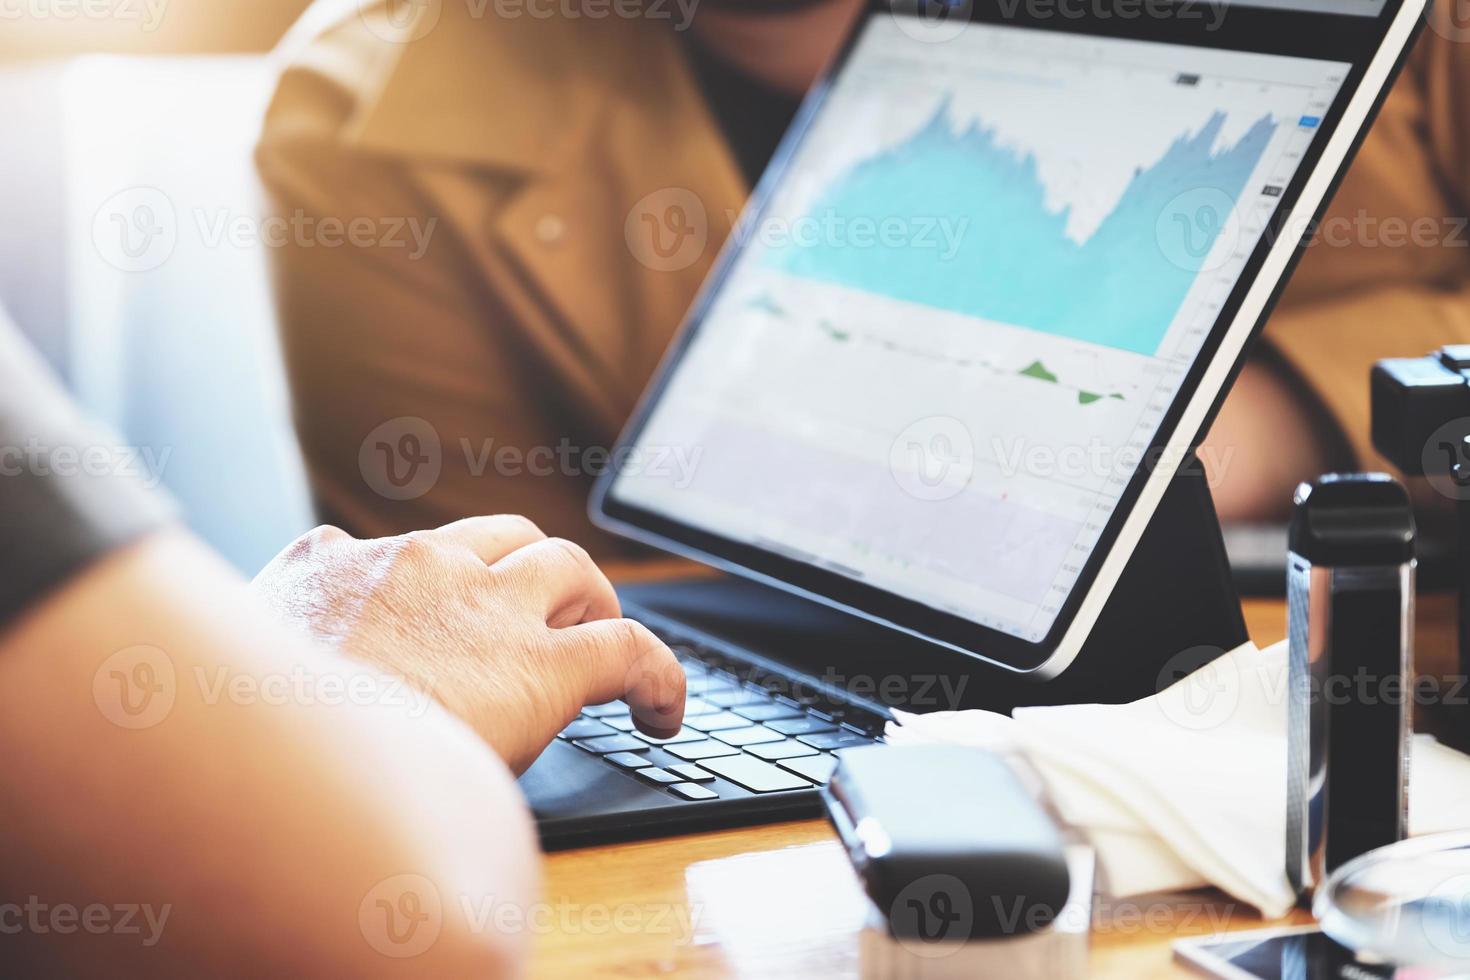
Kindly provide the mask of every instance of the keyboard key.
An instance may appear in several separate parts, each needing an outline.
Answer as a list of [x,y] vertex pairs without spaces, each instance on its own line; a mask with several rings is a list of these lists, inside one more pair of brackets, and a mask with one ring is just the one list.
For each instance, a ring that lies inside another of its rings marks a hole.
[[573,745],[588,751],[599,754],[646,751],[648,747],[646,743],[627,734],[616,734],[608,736],[572,741]]
[[796,736],[835,731],[837,726],[825,721],[813,718],[799,718],[787,720],[779,720],[770,722],[768,727],[785,735]]
[[687,761],[698,761],[713,757],[739,754],[739,749],[721,742],[710,740],[706,741],[669,746],[667,751],[676,756]]
[[618,731],[625,732],[631,732],[636,727],[631,715],[622,715],[620,716],[611,716],[601,719],[602,723]]
[[751,754],[767,761],[773,761],[797,757],[818,755],[818,750],[793,739],[788,739],[781,742],[776,742],[750,745],[747,751]]
[[786,759],[777,764],[782,768],[788,770],[815,782],[824,785],[829,781],[837,765],[837,759],[829,755],[816,755],[807,757]]
[[669,766],[669,770],[689,782],[699,783],[713,781],[714,776],[698,766],[690,763]]
[[686,782],[669,785],[669,789],[678,795],[688,800],[697,801],[713,799],[717,798],[717,794],[706,787]]
[[752,792],[761,793],[810,788],[812,784],[807,780],[770,764],[746,755],[709,759],[702,762],[700,766]]
[[629,709],[627,704],[621,701],[615,701],[600,705],[591,705],[584,707],[582,714],[591,718],[600,718],[628,713]]
[[828,702],[814,705],[808,709],[813,717],[833,722],[840,722],[848,715],[849,709],[845,706]]
[[560,733],[560,737],[567,739],[581,739],[614,734],[616,730],[601,722],[588,718],[579,718],[572,722]]
[[662,739],[637,731],[632,732],[632,736],[654,745],[670,745],[698,741],[706,737],[701,733],[690,728],[682,728],[677,734],[671,737]]
[[886,730],[887,719],[876,715],[862,713],[849,716],[843,723],[843,728],[850,728],[871,737],[882,736]]
[[873,744],[871,740],[849,732],[829,732],[799,736],[800,741],[813,747],[827,751],[863,746]]
[[707,732],[712,732],[731,729],[749,727],[751,722],[734,713],[726,711],[719,711],[715,713],[691,718],[687,720],[688,727]]
[[663,785],[667,785],[683,781],[682,777],[659,767],[649,767],[637,769],[637,775],[649,781]]
[[733,713],[749,721],[760,722],[797,718],[803,714],[800,710],[781,703],[768,703],[743,706],[734,708]]
[[713,713],[721,710],[698,697],[690,697],[686,700],[685,709],[685,716],[690,717]]
[[687,678],[687,694],[704,697],[714,693],[733,691],[739,687],[733,680],[712,675]]
[[710,703],[722,708],[729,708],[737,706],[768,702],[768,697],[764,693],[746,688],[739,688],[734,690],[718,691],[704,695],[704,699]]
[[636,769],[652,765],[650,761],[643,756],[628,752],[622,752],[606,755],[604,759],[624,769]]
[[736,746],[746,746],[784,740],[784,736],[769,729],[757,726],[746,728],[713,732],[714,737],[728,744]]

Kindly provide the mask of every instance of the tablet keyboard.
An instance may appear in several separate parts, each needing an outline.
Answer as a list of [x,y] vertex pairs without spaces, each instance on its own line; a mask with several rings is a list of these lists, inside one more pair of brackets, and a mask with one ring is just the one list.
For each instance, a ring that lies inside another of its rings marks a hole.
[[636,730],[627,705],[620,701],[587,707],[558,737],[670,795],[694,803],[726,798],[815,790],[829,780],[841,751],[880,742],[886,719],[871,710],[846,701],[798,676],[770,670],[713,647],[655,628],[674,651],[686,671],[688,692],[682,729],[670,739],[656,739]]

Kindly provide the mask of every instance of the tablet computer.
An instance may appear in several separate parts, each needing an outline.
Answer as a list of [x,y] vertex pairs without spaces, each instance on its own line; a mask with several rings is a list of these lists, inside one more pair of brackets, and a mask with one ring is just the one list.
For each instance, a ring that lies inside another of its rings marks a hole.
[[[609,529],[850,611],[1015,672],[1053,678],[1076,657],[1179,465],[1197,444],[1425,18],[1424,0],[1253,0],[1226,4],[1181,0],[874,0],[803,105],[621,440],[592,497],[593,518]],[[678,451],[688,466],[646,465]]]

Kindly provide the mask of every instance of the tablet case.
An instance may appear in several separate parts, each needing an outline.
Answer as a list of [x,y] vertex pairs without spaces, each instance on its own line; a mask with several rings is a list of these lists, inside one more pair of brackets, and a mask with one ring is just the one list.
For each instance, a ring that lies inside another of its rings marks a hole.
[[1033,680],[784,591],[734,577],[705,577],[630,586],[619,589],[632,614],[643,607],[740,646],[787,667],[858,693],[880,692],[883,705],[917,711],[981,708],[1003,712],[1022,704],[1123,703],[1149,696],[1249,639],[1228,564],[1222,535],[1203,465],[1192,455],[1176,474],[1080,654],[1068,669],[1048,683]]

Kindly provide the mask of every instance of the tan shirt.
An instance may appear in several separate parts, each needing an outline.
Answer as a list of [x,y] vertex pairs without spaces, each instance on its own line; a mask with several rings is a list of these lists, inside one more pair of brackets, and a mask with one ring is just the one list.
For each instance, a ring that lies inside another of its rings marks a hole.
[[[310,37],[288,42],[288,62],[259,151],[260,167],[279,211],[305,222],[332,219],[378,229],[378,240],[324,248],[300,233],[276,257],[279,305],[300,434],[316,490],[328,515],[360,533],[391,533],[484,512],[520,512],[606,556],[629,548],[591,530],[584,508],[592,478],[705,276],[748,190],[693,77],[681,41],[667,20],[515,18],[477,14],[474,2],[419,4],[429,21],[394,25],[378,11],[326,17]],[[1421,355],[1446,342],[1470,342],[1470,235],[1464,223],[1470,194],[1470,46],[1427,30],[1268,327],[1268,339],[1308,381],[1362,458],[1369,459],[1367,377],[1375,358]],[[416,464],[385,474],[396,446]],[[690,218],[677,242],[668,232],[670,216]],[[404,245],[389,242],[396,222]]]

